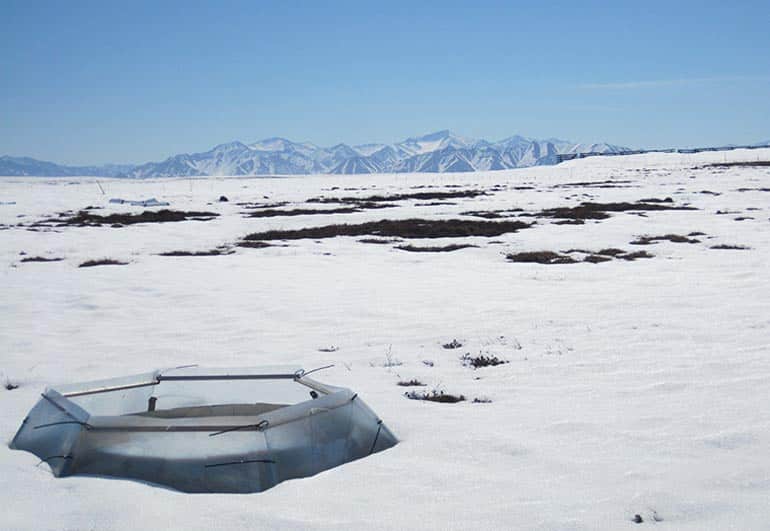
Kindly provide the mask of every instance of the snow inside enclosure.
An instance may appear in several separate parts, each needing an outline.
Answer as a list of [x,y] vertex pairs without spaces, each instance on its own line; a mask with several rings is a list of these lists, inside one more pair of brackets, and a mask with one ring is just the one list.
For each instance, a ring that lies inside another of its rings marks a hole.
[[[640,529],[766,529],[770,518],[770,356],[770,168],[755,163],[770,160],[770,149],[702,153],[594,157],[553,166],[475,173],[128,180],[83,178],[0,178],[0,425],[5,443],[0,449],[0,488],[4,509],[0,529],[131,529],[159,526],[190,529]],[[401,441],[393,448],[310,477],[286,481],[258,495],[185,494],[136,482],[96,477],[55,478],[40,459],[7,446],[45,387],[191,364],[218,367],[289,365],[310,369],[335,364],[317,375],[321,381],[356,391]],[[407,219],[435,220],[519,221],[533,226],[491,236],[421,238],[372,235],[263,240],[269,247],[239,247],[248,233]],[[96,216],[163,210],[219,214],[173,222],[64,224],[87,207]],[[553,217],[553,209],[571,209],[586,203],[605,205],[602,216],[583,219]],[[549,251],[567,263],[516,262],[506,256]],[[109,203],[110,198],[142,200],[154,197],[170,207],[145,207]],[[409,399],[434,392],[466,398],[454,404]],[[387,208],[359,207],[372,196],[390,197]],[[249,216],[262,210],[306,210],[292,215]],[[467,360],[481,357],[506,363],[475,368]],[[421,193],[479,191],[484,195],[416,196]],[[102,258],[126,265],[78,266]],[[455,244],[476,246],[441,252],[424,251]],[[347,207],[353,211],[323,214],[312,211]],[[209,253],[216,255],[164,256],[168,252]],[[359,202],[327,202],[348,197]],[[414,380],[425,386],[399,386]]]

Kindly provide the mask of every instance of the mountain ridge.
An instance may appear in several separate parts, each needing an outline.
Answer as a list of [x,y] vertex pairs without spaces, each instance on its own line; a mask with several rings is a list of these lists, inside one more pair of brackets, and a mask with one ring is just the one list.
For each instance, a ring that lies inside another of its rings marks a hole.
[[176,154],[163,160],[134,165],[69,166],[25,157],[0,156],[0,176],[98,176],[138,178],[192,176],[387,173],[420,172],[465,172],[498,170],[556,163],[558,154],[584,152],[615,153],[629,149],[608,143],[583,144],[553,138],[542,140],[514,135],[495,142],[462,136],[446,129],[389,144],[369,143],[356,145],[338,144],[328,147],[321,147],[309,142],[296,142],[280,137],[272,137],[250,143],[236,140],[216,145],[208,151]]

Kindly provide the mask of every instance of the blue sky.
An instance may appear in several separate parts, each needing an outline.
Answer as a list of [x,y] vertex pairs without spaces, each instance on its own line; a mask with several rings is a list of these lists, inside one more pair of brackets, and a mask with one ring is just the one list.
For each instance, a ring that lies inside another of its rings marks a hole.
[[248,142],[275,135],[329,146],[336,143],[389,142],[441,129],[494,140],[515,134],[587,141],[604,141],[636,147],[688,146],[754,142],[770,138],[770,1],[522,2],[402,2],[398,1],[316,2],[268,1],[57,2],[3,0],[0,4],[0,154],[23,155],[70,164],[155,161],[180,152],[204,151],[216,144],[236,139]]

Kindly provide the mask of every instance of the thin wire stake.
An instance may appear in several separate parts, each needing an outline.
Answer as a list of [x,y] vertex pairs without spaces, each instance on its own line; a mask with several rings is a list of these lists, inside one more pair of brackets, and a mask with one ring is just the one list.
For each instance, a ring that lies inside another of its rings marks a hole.
[[295,379],[299,379],[312,373],[334,367],[334,363],[329,365],[313,369],[309,371],[305,371],[301,369],[295,373]]
[[205,468],[219,467],[222,466],[235,465],[255,463],[270,463],[275,464],[276,462],[275,460],[267,459],[255,459],[253,460],[244,460],[228,462],[212,464],[205,465]]
[[216,432],[208,434],[210,436],[215,436],[230,432],[252,428],[258,431],[262,431],[266,430],[269,424],[268,420],[263,420],[256,424],[252,424],[244,425],[226,429]]
[[34,426],[33,429],[37,429],[41,428],[48,427],[65,424],[78,424],[84,427],[89,430],[93,427],[88,423],[76,420],[72,421],[61,421]]

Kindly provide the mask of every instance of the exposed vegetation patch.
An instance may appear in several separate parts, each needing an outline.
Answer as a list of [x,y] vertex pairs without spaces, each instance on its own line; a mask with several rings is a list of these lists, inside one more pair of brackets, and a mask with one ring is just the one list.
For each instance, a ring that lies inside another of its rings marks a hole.
[[79,267],[83,268],[84,267],[89,267],[111,265],[127,265],[127,262],[123,262],[112,259],[99,259],[95,260],[89,260],[80,264]]
[[235,204],[244,208],[251,209],[277,208],[285,206],[290,203],[284,201],[282,202],[265,203],[245,202],[241,202]]
[[551,218],[569,220],[573,222],[580,223],[584,220],[602,220],[610,217],[609,212],[644,211],[673,210],[697,210],[693,207],[683,206],[674,206],[664,202],[657,203],[643,202],[627,203],[629,202],[607,203],[584,202],[577,206],[573,207],[560,207],[543,210],[538,213],[528,214],[521,214],[526,216],[530,216]]
[[385,237],[416,238],[434,238],[480,236],[497,236],[530,227],[530,224],[517,221],[507,221],[497,222],[454,219],[446,220],[409,219],[401,220],[385,220],[356,224],[341,224],[291,230],[276,230],[250,234],[245,237],[244,241],[314,239],[332,238],[338,236],[360,236],[369,235]]
[[699,168],[718,168],[741,167],[770,167],[770,161],[746,161],[742,162],[729,162],[715,163],[704,165]]
[[403,240],[395,238],[362,238],[357,241],[361,243],[376,244],[384,244],[397,243]]
[[461,212],[460,215],[483,218],[486,219],[496,219],[513,217],[515,214],[524,211],[520,208],[514,208],[512,209],[501,210],[485,211],[471,211]]
[[752,247],[741,245],[723,244],[719,244],[710,247],[710,249],[721,250],[750,250]]
[[506,255],[507,260],[514,262],[525,263],[534,263],[551,265],[554,264],[570,264],[578,262],[568,255],[560,254],[550,251],[537,251],[535,252],[527,252],[513,253]]
[[[524,263],[535,263],[549,265],[587,263],[597,264],[610,261],[614,258],[630,261],[640,258],[651,258],[654,256],[644,251],[630,252],[615,248],[608,248],[598,251],[591,251],[583,249],[570,249],[561,253],[546,251],[512,253],[505,256],[510,261]],[[581,260],[569,255],[577,253],[587,255]]]
[[624,260],[631,261],[642,258],[653,258],[653,255],[645,251],[638,251],[636,252],[628,253],[623,255],[619,255],[618,258]]
[[228,248],[216,248],[211,250],[203,251],[181,251],[181,250],[159,253],[160,256],[176,257],[195,256],[217,256],[233,254],[235,251]]
[[742,192],[755,191],[766,192],[770,192],[770,188],[766,188],[762,187],[764,188],[740,188],[735,191]]
[[395,248],[400,250],[412,252],[449,252],[467,248],[477,248],[478,246],[470,244],[452,244],[444,246],[422,246],[406,245],[396,246]]
[[64,260],[60,257],[49,258],[40,256],[35,256],[31,257],[26,257],[21,259],[21,262],[56,262]]
[[412,387],[423,386],[427,385],[418,380],[414,378],[413,378],[409,380],[402,380],[398,382],[397,383],[398,386],[407,387]]
[[692,244],[696,243],[700,243],[700,240],[679,235],[673,234],[668,234],[661,236],[640,236],[635,240],[630,242],[631,245],[648,245],[656,243],[660,241],[669,241],[675,243],[688,243]]
[[360,212],[362,211],[358,208],[354,207],[339,207],[341,208],[323,209],[294,209],[288,210],[266,209],[262,209],[252,212],[247,213],[246,217],[254,218],[291,216],[327,214],[344,214]]
[[418,400],[442,403],[457,403],[465,400],[464,395],[454,395],[434,390],[433,391],[427,392],[410,391],[403,394],[408,398],[414,400]]
[[619,255],[626,254],[626,251],[621,249],[615,248],[606,248],[596,252],[595,254],[605,256],[610,256],[614,257]]
[[453,341],[444,344],[441,346],[445,349],[455,349],[460,348],[464,345],[456,339],[451,340]]
[[257,249],[271,247],[274,245],[263,241],[251,240],[246,241],[237,242],[237,246],[245,248],[252,248]]
[[588,181],[558,184],[553,186],[552,188],[568,188],[573,187],[596,188],[630,188],[626,185],[630,184],[634,181],[626,180],[605,180],[603,181]]
[[655,198],[647,198],[641,199],[637,202],[642,203],[666,203],[673,204],[673,199],[670,197],[666,197],[665,199]]
[[461,357],[462,364],[467,367],[471,367],[475,369],[485,367],[496,366],[509,363],[509,361],[501,359],[496,356],[487,356],[480,354],[477,356],[471,356],[470,353],[467,353]]
[[462,190],[464,191],[430,192],[419,192],[403,194],[386,195],[375,195],[364,197],[316,197],[308,199],[307,202],[312,203],[364,203],[371,202],[375,203],[382,202],[390,202],[408,200],[437,200],[459,198],[471,198],[479,196],[487,195],[487,192],[479,190]]
[[76,214],[63,213],[57,218],[48,219],[34,224],[37,226],[52,223],[58,226],[77,226],[82,227],[91,226],[95,227],[106,225],[116,227],[141,223],[152,223],[175,222],[190,220],[203,221],[208,221],[217,217],[217,213],[201,211],[177,211],[165,209],[157,211],[145,211],[137,214],[127,213],[117,213],[103,216],[86,211],[81,211]]
[[583,260],[584,262],[598,264],[596,263],[601,263],[611,261],[613,258],[596,254],[592,254],[587,256]]

